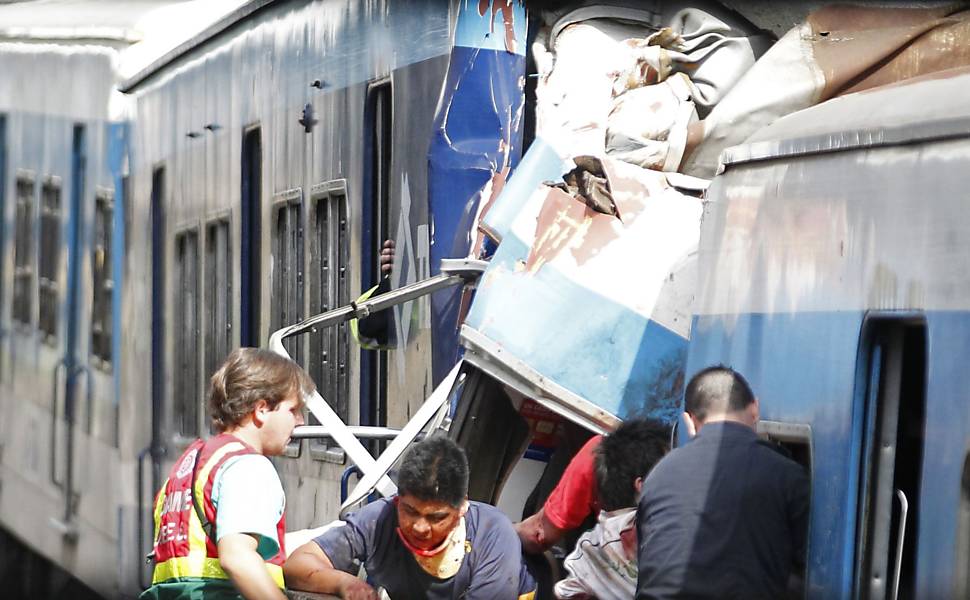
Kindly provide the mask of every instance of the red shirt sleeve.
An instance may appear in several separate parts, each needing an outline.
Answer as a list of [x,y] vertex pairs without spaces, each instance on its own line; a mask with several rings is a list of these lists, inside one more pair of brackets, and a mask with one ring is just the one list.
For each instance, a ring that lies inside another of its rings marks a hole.
[[551,523],[561,529],[568,530],[575,529],[591,514],[597,514],[599,510],[597,495],[597,488],[594,470],[594,450],[602,439],[602,435],[595,435],[586,442],[569,463],[561,479],[547,499],[544,506],[544,513]]

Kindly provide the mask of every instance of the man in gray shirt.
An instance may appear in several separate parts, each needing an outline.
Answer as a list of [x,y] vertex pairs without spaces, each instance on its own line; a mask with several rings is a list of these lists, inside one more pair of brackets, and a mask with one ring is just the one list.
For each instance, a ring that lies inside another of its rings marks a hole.
[[804,565],[809,503],[809,479],[804,469],[754,433],[759,416],[759,404],[745,378],[728,367],[716,366],[702,370],[688,383],[685,402],[688,420],[696,430],[696,438],[665,456],[645,480],[638,508],[638,572],[637,599],[709,598],[770,599],[784,597],[790,573]]

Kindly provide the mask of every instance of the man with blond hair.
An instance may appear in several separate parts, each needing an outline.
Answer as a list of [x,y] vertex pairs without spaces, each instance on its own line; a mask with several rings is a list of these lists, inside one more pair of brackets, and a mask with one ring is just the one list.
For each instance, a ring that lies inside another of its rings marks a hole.
[[220,432],[212,438],[195,440],[177,460],[156,499],[154,512],[155,532],[154,556],[155,564],[152,586],[141,595],[142,600],[163,600],[187,598],[285,600],[282,566],[284,561],[285,499],[279,476],[267,457],[282,454],[294,428],[303,423],[303,398],[314,391],[314,383],[296,363],[267,350],[244,348],[233,351],[210,381],[209,404],[213,427]]

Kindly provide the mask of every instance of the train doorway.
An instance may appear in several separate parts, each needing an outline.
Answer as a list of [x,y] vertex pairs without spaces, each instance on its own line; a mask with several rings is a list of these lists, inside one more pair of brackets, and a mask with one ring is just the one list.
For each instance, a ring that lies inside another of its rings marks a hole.
[[241,167],[241,213],[240,252],[240,338],[239,342],[241,347],[260,347],[260,304],[261,218],[261,132],[259,126],[254,126],[245,130],[243,135]]
[[866,377],[862,464],[858,512],[855,597],[863,598],[911,598],[915,589],[920,485],[925,437],[927,341],[925,322],[920,319],[873,318],[867,321],[869,362]]
[[151,451],[153,468],[152,477],[152,491],[161,487],[161,462],[164,452],[163,437],[163,414],[165,387],[164,328],[166,279],[165,274],[165,170],[164,166],[158,166],[153,170],[150,202],[151,236],[151,359],[152,438]]

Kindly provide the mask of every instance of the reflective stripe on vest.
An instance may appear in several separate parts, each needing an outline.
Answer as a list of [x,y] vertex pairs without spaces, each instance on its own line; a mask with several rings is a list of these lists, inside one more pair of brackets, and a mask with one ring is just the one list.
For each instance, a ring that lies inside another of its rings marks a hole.
[[[207,536],[197,510],[193,504],[189,486],[194,487],[196,503],[209,521],[215,523],[216,511],[211,499],[211,491],[218,468],[231,457],[256,453],[253,449],[230,434],[221,434],[205,442],[198,440],[189,446],[172,469],[155,502],[154,518],[156,535],[155,542],[156,563],[152,584],[181,578],[230,579],[219,563],[217,544]],[[282,564],[285,557],[284,541],[285,521],[282,517],[276,527],[280,552],[266,563],[268,572],[280,588],[284,587]]]

